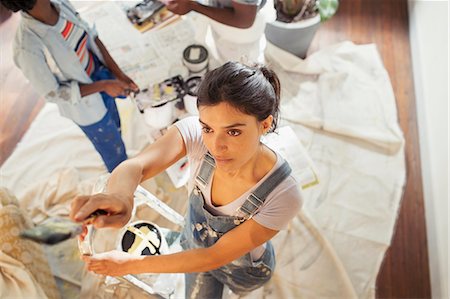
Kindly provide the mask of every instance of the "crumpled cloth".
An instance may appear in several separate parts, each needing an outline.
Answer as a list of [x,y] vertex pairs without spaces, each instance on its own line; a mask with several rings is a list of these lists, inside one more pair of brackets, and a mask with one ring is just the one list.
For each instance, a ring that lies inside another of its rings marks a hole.
[[375,45],[356,45],[350,42],[344,42],[323,49],[303,60],[270,44],[266,49],[266,60],[280,78],[282,89],[281,109],[282,125],[291,125],[315,164],[320,184],[304,190],[304,203],[302,211],[291,224],[291,232],[281,231],[274,240],[278,263],[274,279],[260,290],[266,298],[374,298],[377,275],[385,253],[391,241],[406,178],[404,139],[397,118],[396,104],[390,81]]
[[[304,190],[304,199],[303,211],[292,221],[290,229],[280,232],[273,240],[277,254],[277,267],[272,281],[247,297],[256,298],[374,298],[376,278],[385,252],[391,241],[406,175],[403,135],[398,125],[396,108],[390,80],[374,45],[356,45],[346,42],[322,50],[302,60],[269,44],[265,52],[267,61],[280,77],[282,88],[282,120],[280,124],[291,126],[315,165],[320,183]],[[39,177],[42,183],[63,169],[73,167],[80,173],[80,180],[97,177],[105,171],[100,159],[76,126],[57,116],[55,108],[47,104],[30,129],[16,150],[0,169],[0,179],[21,198],[30,191],[31,184],[37,186]],[[68,141],[62,137],[75,140],[74,144]],[[129,140],[141,141],[145,139],[137,138]],[[137,131],[129,130],[135,137]],[[34,153],[43,153],[47,155],[38,156]]]
[[20,231],[32,227],[31,221],[19,207],[17,199],[5,188],[0,188],[0,294],[0,298],[59,298],[59,294],[56,287],[55,281],[51,273],[48,262],[41,245],[19,237]]

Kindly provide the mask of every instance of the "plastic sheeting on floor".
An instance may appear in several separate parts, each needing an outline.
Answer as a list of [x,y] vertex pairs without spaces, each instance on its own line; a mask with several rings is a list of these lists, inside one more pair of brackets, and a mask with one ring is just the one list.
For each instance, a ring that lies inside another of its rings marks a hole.
[[[277,270],[270,284],[248,296],[258,298],[263,295],[270,298],[341,298],[346,297],[373,298],[376,278],[383,256],[391,240],[405,178],[404,149],[402,135],[397,123],[395,102],[387,74],[373,45],[356,46],[348,42],[322,50],[303,61],[269,45],[265,57],[280,76],[283,88],[282,110],[283,124],[289,124],[302,142],[315,164],[319,176],[320,184],[304,190],[305,198],[303,212],[291,224],[289,230],[279,232],[274,241],[277,251]],[[57,108],[48,103],[38,116],[12,156],[3,165],[0,176],[2,184],[12,190],[22,200],[35,216],[58,211],[56,207],[49,209],[41,199],[50,195],[39,193],[39,185],[52,183],[49,178],[68,168],[78,169],[79,180],[94,178],[105,171],[100,159],[80,130],[69,121],[58,116]],[[141,135],[138,124],[123,131],[130,150],[138,139],[130,135]],[[129,120],[136,121],[133,108],[123,103],[122,110]],[[62,197],[69,191],[54,189]]]
[[[288,230],[280,232],[274,239],[277,255],[277,268],[273,278],[266,286],[245,297],[257,298],[374,298],[376,277],[383,257],[391,239],[405,180],[404,141],[398,125],[395,101],[389,79],[374,45],[356,46],[348,41],[322,50],[302,60],[268,44],[265,59],[280,77],[282,88],[282,125],[289,125],[307,150],[317,169],[320,183],[304,190],[305,200],[302,212],[292,222]],[[80,190],[55,188],[60,184],[69,183],[76,186],[78,181],[93,180],[106,171],[100,157],[78,127],[70,121],[59,116],[54,104],[46,104],[12,155],[0,169],[0,184],[12,190],[37,222],[50,215],[67,213],[67,197]],[[141,149],[148,140],[140,114],[128,103],[119,101],[125,142],[131,155]],[[68,169],[75,170],[77,174],[64,181],[57,180],[71,173]],[[58,208],[59,199],[64,205]]]
[[[294,240],[276,238],[280,249],[284,249],[291,241],[293,250],[286,254],[291,257],[283,264],[284,255],[279,258],[277,276],[264,292],[278,299],[277,293],[285,298],[351,298],[345,287],[349,281],[354,295],[359,298],[374,298],[376,278],[385,252],[391,240],[405,181],[405,161],[403,136],[398,124],[395,100],[388,75],[381,61],[375,45],[356,46],[348,41],[322,50],[303,60],[293,56],[269,44],[266,50],[266,59],[280,76],[282,88],[282,122],[293,127],[314,162],[318,172],[320,184],[305,190],[304,215],[300,215],[292,224],[291,230],[308,233],[303,240],[310,241],[308,246],[302,243],[303,233],[289,233]],[[306,257],[310,263],[301,263]],[[305,251],[299,250],[304,245]]]

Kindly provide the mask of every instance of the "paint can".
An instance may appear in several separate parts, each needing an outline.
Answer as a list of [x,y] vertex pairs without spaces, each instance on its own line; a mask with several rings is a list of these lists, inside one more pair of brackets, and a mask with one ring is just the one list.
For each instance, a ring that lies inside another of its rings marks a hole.
[[185,108],[188,113],[192,115],[198,115],[197,98],[197,94],[198,88],[201,82],[202,78],[201,76],[195,76],[188,78],[185,83],[185,87],[186,93],[183,98]]
[[157,107],[153,107],[151,106],[144,109],[144,120],[150,127],[158,129],[162,129],[172,124],[174,120],[173,112],[174,108],[174,103],[173,101],[167,102],[157,105]]
[[208,68],[209,56],[208,50],[204,46],[195,44],[193,45],[188,45],[183,52],[183,64],[187,67],[191,74],[198,74],[206,72]]
[[168,245],[166,240],[160,227],[153,223],[146,221],[139,220],[131,223],[121,230],[118,241],[119,239],[118,249],[120,250],[136,256],[147,255],[155,255],[166,254],[168,251]]

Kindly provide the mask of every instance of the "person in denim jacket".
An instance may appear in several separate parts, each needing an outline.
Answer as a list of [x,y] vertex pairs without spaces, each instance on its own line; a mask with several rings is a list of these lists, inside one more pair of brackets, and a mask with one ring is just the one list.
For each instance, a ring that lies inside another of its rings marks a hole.
[[57,104],[61,115],[74,121],[85,133],[101,156],[110,172],[127,157],[120,130],[120,120],[114,98],[126,96],[130,91],[137,91],[138,87],[127,75],[123,73],[114,61],[98,37],[97,32],[86,23],[67,0],[1,0],[2,4],[8,9],[14,12],[21,11],[21,21],[17,30],[13,46],[14,61],[40,95],[44,95],[46,100]]
[[183,251],[173,254],[136,257],[124,252],[114,251],[83,257],[89,270],[98,274],[114,276],[143,273],[185,273],[186,298],[221,298],[225,284],[235,294],[244,295],[268,282],[275,268],[275,252],[270,240],[281,230],[285,228],[301,207],[302,197],[296,181],[292,176],[288,163],[279,155],[260,141],[261,136],[276,129],[279,109],[280,93],[279,81],[274,72],[262,66],[249,67],[236,62],[230,62],[206,74],[198,90],[199,117],[186,118],[173,125],[166,133],[137,156],[124,162],[114,170],[107,184],[105,193],[78,197],[72,202],[71,219],[81,222],[97,209],[107,210],[108,215],[98,216],[93,222],[96,227],[121,227],[129,221],[133,205],[133,194],[139,183],[156,175],[187,154],[190,164],[189,205],[180,241]]

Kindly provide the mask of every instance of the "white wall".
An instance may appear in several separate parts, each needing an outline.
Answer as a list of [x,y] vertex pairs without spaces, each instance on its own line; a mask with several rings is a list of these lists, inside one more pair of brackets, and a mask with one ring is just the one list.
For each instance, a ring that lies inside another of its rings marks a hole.
[[432,294],[432,298],[449,298],[448,287],[448,270],[449,266],[448,255],[448,194],[449,190],[448,163],[448,117],[449,113],[448,98],[448,36],[448,1],[414,0],[409,0],[410,37],[417,108],[419,134],[424,195],[430,265]]

